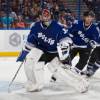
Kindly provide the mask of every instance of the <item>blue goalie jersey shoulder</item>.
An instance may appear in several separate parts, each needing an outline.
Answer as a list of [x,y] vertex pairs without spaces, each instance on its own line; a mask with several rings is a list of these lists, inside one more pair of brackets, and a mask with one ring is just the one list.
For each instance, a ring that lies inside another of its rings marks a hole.
[[52,21],[50,25],[51,26],[49,26],[46,28],[44,28],[41,21],[39,22],[37,22],[32,26],[31,31],[28,37],[27,42],[28,42],[35,45],[36,47],[46,52],[56,52],[57,50],[56,45],[57,47],[57,42],[59,42],[59,40],[63,38],[66,34],[67,30],[66,32],[66,29],[65,29],[55,21]]

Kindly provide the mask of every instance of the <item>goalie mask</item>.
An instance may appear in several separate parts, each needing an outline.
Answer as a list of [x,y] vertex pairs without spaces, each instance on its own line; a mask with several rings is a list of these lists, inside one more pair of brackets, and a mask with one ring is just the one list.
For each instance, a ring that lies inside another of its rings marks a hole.
[[42,12],[42,18],[43,26],[48,27],[51,23],[51,14],[50,10],[46,9],[43,9]]

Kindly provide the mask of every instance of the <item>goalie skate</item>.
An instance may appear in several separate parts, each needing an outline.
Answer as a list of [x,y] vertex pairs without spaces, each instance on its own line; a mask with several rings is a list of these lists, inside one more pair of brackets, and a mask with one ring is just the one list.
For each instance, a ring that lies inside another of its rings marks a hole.
[[28,92],[32,92],[41,91],[43,87],[42,85],[36,84],[32,84],[31,82],[27,82],[29,83],[26,83],[25,87],[27,91]]

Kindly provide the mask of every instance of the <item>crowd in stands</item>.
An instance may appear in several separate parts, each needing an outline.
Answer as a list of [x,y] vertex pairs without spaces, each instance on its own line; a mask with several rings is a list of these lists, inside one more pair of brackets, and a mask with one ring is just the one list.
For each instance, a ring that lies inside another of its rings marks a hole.
[[92,10],[95,14],[96,16],[96,20],[99,21],[100,21],[100,0],[83,0],[87,6],[89,10]]
[[[40,20],[40,14],[43,7],[44,6],[46,5],[51,10],[53,17],[53,19],[58,20],[62,23],[63,23],[63,24],[67,22],[68,25],[70,25],[70,23],[74,20],[75,16],[74,12],[73,12],[69,9],[67,7],[67,0],[0,0],[0,28],[13,28],[20,29],[29,28],[32,23]],[[66,17],[66,22],[64,22],[63,18],[64,14],[65,14],[69,15]],[[86,4],[89,7],[91,7],[87,4],[89,0],[83,0]]]
[[[72,17],[72,13],[69,8],[68,10],[66,3],[67,5],[66,1],[68,0],[8,0],[8,3],[7,0],[0,0],[0,28],[19,28],[17,29],[29,28],[32,22],[35,22],[40,20],[40,15],[42,8],[46,5],[50,9],[52,13],[53,19],[58,20],[60,19],[61,22],[64,23],[62,18],[63,18],[65,12]],[[69,18],[68,16],[68,19],[72,20],[74,17],[73,18]]]

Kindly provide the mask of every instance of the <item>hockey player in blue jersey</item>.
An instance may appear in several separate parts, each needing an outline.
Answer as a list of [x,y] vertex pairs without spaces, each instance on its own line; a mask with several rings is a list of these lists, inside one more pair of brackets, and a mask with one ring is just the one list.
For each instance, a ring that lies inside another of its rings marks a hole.
[[49,52],[51,56],[52,53],[53,55],[57,53],[57,47],[56,49],[57,44],[59,41],[61,39],[66,36],[67,32],[67,30],[60,25],[57,21],[51,20],[51,15],[49,11],[50,10],[44,9],[42,12],[42,20],[38,22],[35,23],[32,27],[29,35],[28,36],[27,42],[24,49],[26,49],[22,51],[23,56],[22,56],[18,58],[18,61],[22,61],[24,60],[26,55],[27,55],[28,51],[30,51],[31,47],[32,47],[36,46],[34,47],[38,48],[48,54]]
[[92,45],[96,43],[95,42],[97,39],[98,41],[99,33],[96,27],[93,23],[95,16],[95,14],[94,13],[90,11],[86,11],[85,13],[84,11],[83,19],[82,21],[78,21],[74,24],[73,25],[71,29],[70,28],[70,33],[68,34],[69,36],[73,41],[76,46],[76,48],[73,48],[71,51],[71,52],[70,56],[72,60],[76,55],[78,52],[80,56],[80,57],[79,61],[75,67],[78,72],[81,72],[84,67],[87,63],[88,59],[90,55],[91,47],[95,45]]
[[[27,41],[22,51],[17,60],[17,61],[21,61],[21,62],[25,61],[25,66],[24,64],[25,70],[25,71],[27,78],[28,81],[25,87],[26,87],[27,91],[34,91],[39,90],[44,87],[43,86],[44,79],[43,78],[43,68],[47,63],[51,62],[53,67],[49,64],[49,69],[54,73],[60,64],[59,59],[58,61],[57,44],[67,33],[67,30],[65,29],[57,22],[51,19],[51,14],[50,10],[46,9],[44,9],[42,10],[41,21],[35,23],[32,27],[27,39]],[[55,66],[56,64],[57,68]],[[56,58],[56,62],[55,60]]]
[[96,39],[95,48],[92,53],[90,57],[89,63],[88,64],[86,70],[81,73],[85,75],[88,77],[90,77],[94,75],[96,71],[100,68],[100,29],[98,24],[97,27],[96,27],[99,33],[99,37],[97,41]]
[[[25,86],[27,90],[28,91],[32,91],[41,90],[44,86],[44,79],[43,74],[44,70],[44,66],[47,66],[50,71],[55,74],[55,76],[62,78],[64,81],[65,82],[70,83],[68,84],[74,87],[75,87],[77,83],[77,85],[76,89],[82,92],[87,90],[87,86],[88,86],[87,82],[80,78],[80,83],[78,78],[77,82],[75,78],[71,79],[71,76],[67,75],[67,74],[63,69],[62,67],[63,65],[58,56],[57,45],[59,42],[63,41],[63,38],[67,36],[67,30],[57,22],[52,20],[51,18],[51,14],[49,10],[48,9],[44,9],[42,10],[41,21],[35,23],[32,27],[27,39],[27,41],[22,51],[17,60],[18,61],[25,61],[25,66],[24,64],[25,70],[25,71],[27,78],[27,84]],[[67,46],[73,43],[72,42],[71,40],[70,40],[67,41]],[[71,84],[74,82],[76,84]],[[84,85],[80,85],[84,83]],[[64,46],[63,43],[62,45]]]

